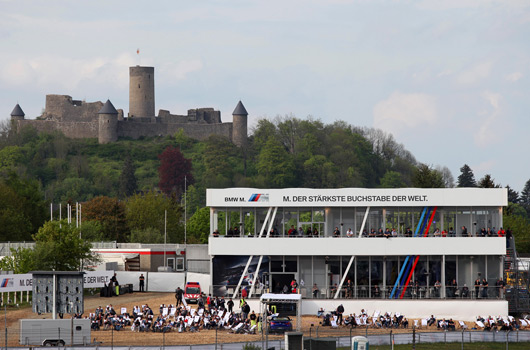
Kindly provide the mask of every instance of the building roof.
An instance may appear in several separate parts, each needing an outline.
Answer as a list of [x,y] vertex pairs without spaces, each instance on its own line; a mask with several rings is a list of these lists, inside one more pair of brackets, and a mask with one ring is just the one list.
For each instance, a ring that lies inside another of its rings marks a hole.
[[13,116],[25,116],[25,114],[21,108],[18,103],[17,103],[10,115]]
[[239,101],[235,109],[232,114],[233,115],[248,115],[248,114],[244,106],[241,101]]
[[102,107],[98,113],[99,114],[118,114],[118,112],[110,101],[111,100],[107,100],[103,107]]

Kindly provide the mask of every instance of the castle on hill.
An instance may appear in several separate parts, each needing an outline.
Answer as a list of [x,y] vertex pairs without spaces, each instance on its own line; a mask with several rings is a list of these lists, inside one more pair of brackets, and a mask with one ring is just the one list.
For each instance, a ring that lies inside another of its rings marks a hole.
[[104,103],[100,101],[87,103],[79,100],[73,100],[71,96],[65,95],[47,95],[45,109],[42,115],[33,120],[25,119],[25,115],[18,103],[11,113],[11,118],[17,131],[26,126],[31,126],[40,131],[48,132],[59,131],[69,138],[97,138],[100,144],[115,142],[120,138],[129,138],[136,139],[144,137],[172,135],[182,129],[187,136],[200,140],[206,139],[211,135],[218,135],[226,137],[238,146],[245,146],[247,138],[247,121],[248,113],[240,100],[233,113],[233,122],[221,122],[221,113],[211,108],[189,109],[187,115],[172,114],[167,110],[160,109],[157,116],[155,112],[154,67],[129,66],[129,112],[126,118],[121,108],[117,110],[109,100]]

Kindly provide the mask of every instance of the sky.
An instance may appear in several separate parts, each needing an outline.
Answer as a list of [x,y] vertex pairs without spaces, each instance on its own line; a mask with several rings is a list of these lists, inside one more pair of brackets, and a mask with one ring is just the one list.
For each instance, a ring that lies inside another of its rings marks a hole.
[[155,66],[155,108],[183,115],[190,108],[213,107],[221,111],[223,122],[231,121],[231,113],[240,99],[249,113],[249,124],[254,125],[261,118],[291,115],[301,118],[313,117],[327,123],[343,120],[355,126],[379,128],[391,134],[423,164],[447,166],[456,180],[464,163],[471,167],[477,180],[490,173],[497,183],[521,191],[530,177],[530,162],[527,157],[530,147],[530,0],[369,1],[363,0],[309,0],[129,1],[56,1],[0,0],[0,120],[7,119],[18,102],[30,120],[43,113],[46,94],[64,94],[87,102],[111,100],[116,107],[128,111],[128,66],[138,65]]

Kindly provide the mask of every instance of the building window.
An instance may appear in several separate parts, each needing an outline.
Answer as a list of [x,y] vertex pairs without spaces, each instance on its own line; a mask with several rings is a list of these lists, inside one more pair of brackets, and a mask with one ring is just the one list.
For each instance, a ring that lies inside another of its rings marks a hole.
[[175,270],[175,258],[167,258],[167,266],[172,269],[170,270]]
[[184,257],[177,257],[176,260],[176,264],[175,271],[184,271],[185,268]]

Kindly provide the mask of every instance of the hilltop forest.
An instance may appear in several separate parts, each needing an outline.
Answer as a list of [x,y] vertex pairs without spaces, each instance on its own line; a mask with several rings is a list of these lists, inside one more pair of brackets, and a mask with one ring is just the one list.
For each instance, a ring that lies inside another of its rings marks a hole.
[[[83,237],[88,240],[109,240],[123,242],[163,242],[164,210],[168,212],[167,232],[170,242],[183,242],[184,202],[183,194],[186,188],[188,243],[206,242],[209,231],[209,212],[205,205],[205,188],[244,187],[271,188],[301,187],[324,188],[357,187],[376,188],[419,187],[499,187],[490,174],[476,181],[470,168],[464,164],[456,182],[448,168],[421,163],[389,134],[377,129],[356,127],[342,121],[327,125],[318,120],[288,116],[259,120],[244,148],[237,147],[224,137],[212,136],[203,141],[192,140],[181,132],[169,137],[147,138],[137,140],[121,139],[117,142],[101,145],[94,139],[69,139],[59,133],[39,133],[30,127],[14,130],[9,122],[2,123],[0,130],[0,211],[0,241],[17,241],[32,240],[37,231],[50,217],[50,202],[57,218],[60,202],[64,213],[66,204],[83,203]],[[509,206],[505,211],[505,226],[511,225],[516,237],[518,248],[530,252],[530,241],[521,236],[529,235],[530,179],[521,193],[509,189]]]

